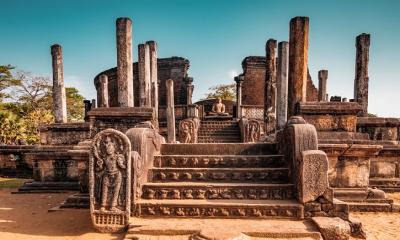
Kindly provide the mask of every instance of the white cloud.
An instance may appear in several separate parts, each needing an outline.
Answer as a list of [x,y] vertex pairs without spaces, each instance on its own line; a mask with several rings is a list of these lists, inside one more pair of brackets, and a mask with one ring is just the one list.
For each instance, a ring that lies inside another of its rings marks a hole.
[[234,69],[230,69],[232,70],[229,70],[228,74],[230,78],[231,79],[232,79],[237,76],[239,75],[238,71]]

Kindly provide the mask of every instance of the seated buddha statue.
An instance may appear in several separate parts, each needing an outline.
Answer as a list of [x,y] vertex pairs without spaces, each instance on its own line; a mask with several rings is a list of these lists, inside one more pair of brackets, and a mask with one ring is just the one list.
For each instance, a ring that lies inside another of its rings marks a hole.
[[219,97],[218,97],[216,102],[214,103],[212,107],[212,111],[210,112],[209,113],[210,116],[228,116],[229,114],[225,112],[225,104],[222,103],[222,99]]

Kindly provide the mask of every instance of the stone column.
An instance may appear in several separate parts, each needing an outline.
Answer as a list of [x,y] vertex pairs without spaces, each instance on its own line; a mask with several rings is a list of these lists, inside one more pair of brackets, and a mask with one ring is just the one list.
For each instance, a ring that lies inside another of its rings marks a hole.
[[151,85],[150,54],[150,50],[149,45],[145,44],[139,44],[138,49],[139,56],[138,61],[138,67],[139,73],[138,71],[139,83],[139,101],[140,107],[151,107]]
[[242,104],[242,84],[244,79],[243,75],[238,75],[240,76],[236,76],[234,79],[236,83],[236,95],[237,107],[236,105],[237,115],[236,113],[237,118],[241,118],[242,116],[241,106]]
[[116,22],[117,53],[117,74],[118,96],[118,107],[134,107],[133,82],[132,47],[132,21],[128,18],[118,18]]
[[289,66],[288,85],[288,118],[296,114],[296,103],[306,101],[307,78],[308,56],[308,45],[309,23],[309,17],[296,17],[291,19],[290,24]]
[[53,109],[56,123],[67,123],[67,116],[66,95],[64,83],[63,63],[62,54],[62,49],[60,45],[56,44],[51,46],[52,63],[53,75]]
[[278,52],[277,75],[277,104],[276,106],[277,130],[283,129],[285,126],[287,121],[288,87],[288,68],[289,46],[289,42],[280,42],[278,45]]
[[91,109],[91,101],[86,99],[84,101],[83,99],[84,107],[84,120],[86,121],[90,120],[88,118],[88,114],[87,114]]
[[98,90],[100,94],[97,96],[99,96],[98,103],[98,107],[109,107],[108,82],[108,76],[104,74],[103,74],[99,76],[99,88]]
[[191,77],[185,77],[186,89],[186,103],[187,105],[191,105],[192,103],[192,97],[194,86],[192,85],[193,81],[193,78]]
[[151,105],[154,109],[155,113],[155,118],[158,119],[158,64],[158,60],[157,43],[154,41],[148,41],[145,43],[149,46],[150,52],[150,72],[151,92]]
[[174,101],[174,84],[172,79],[168,79],[166,82],[167,94],[167,140],[168,143],[175,143],[176,141],[175,122]]
[[277,41],[273,39],[269,39],[266,44],[266,76],[265,81],[264,104],[264,118],[267,125],[267,129],[270,130],[274,129],[275,122],[276,106],[276,53]]
[[92,99],[91,104],[91,109],[97,108],[96,101],[95,99]]
[[360,115],[363,116],[368,116],[368,90],[369,78],[368,73],[369,53],[370,39],[370,35],[364,33],[357,36],[356,41],[356,63],[355,72],[354,93],[354,97],[355,101],[359,103],[362,107],[362,111]]
[[318,101],[327,101],[326,96],[327,86],[328,70],[320,70],[318,73],[319,84],[318,89]]

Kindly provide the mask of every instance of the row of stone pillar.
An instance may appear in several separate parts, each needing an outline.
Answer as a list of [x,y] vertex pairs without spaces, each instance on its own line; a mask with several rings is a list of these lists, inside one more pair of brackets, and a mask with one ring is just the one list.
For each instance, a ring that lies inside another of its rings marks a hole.
[[[276,58],[277,41],[273,39],[269,39],[266,44],[266,68],[264,110],[264,117],[266,124],[266,129],[282,129],[286,123],[288,117],[298,114],[297,103],[306,101],[308,62],[308,45],[309,23],[308,17],[296,17],[290,20],[290,43],[281,41],[278,45],[278,57]],[[368,78],[369,34],[362,34],[356,37],[356,50],[357,48],[354,94],[355,101],[359,103],[362,107],[362,115],[366,117],[367,113],[368,102]],[[327,86],[328,70],[320,70],[318,73],[319,84],[318,101],[328,101]],[[237,84],[237,116],[241,118],[241,88],[243,80],[243,76],[234,77]],[[276,120],[271,118],[276,117]]]

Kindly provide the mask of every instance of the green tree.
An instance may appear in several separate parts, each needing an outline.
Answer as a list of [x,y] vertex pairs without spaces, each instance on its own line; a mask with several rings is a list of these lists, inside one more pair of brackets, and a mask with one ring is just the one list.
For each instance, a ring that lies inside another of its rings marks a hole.
[[[48,124],[54,122],[54,117],[52,111],[52,88],[50,78],[42,76],[36,76],[24,71],[18,71],[9,79],[15,79],[13,86],[9,85],[10,89],[8,97],[11,101],[0,103],[0,144],[10,144],[23,141],[29,144],[37,143],[40,139],[39,132],[39,126],[43,124]],[[68,117],[68,121],[83,121],[84,113],[83,97],[76,88],[66,88],[67,107]]]
[[69,87],[67,88],[66,89],[67,111],[68,115],[68,120],[71,121],[82,121],[84,118],[84,102],[83,104],[84,97],[79,93],[78,89],[77,89],[73,87]]
[[234,84],[222,84],[211,87],[209,89],[210,92],[206,94],[206,97],[202,100],[207,99],[214,99],[219,97],[224,100],[227,100],[236,101],[236,84],[232,83]]
[[3,102],[3,99],[7,98],[10,96],[9,93],[6,92],[7,89],[18,84],[19,82],[18,80],[14,79],[11,71],[15,68],[10,65],[0,65],[0,103]]

